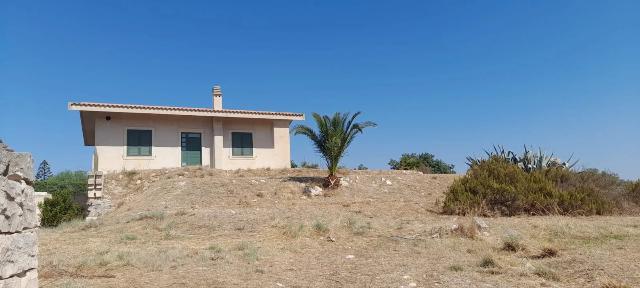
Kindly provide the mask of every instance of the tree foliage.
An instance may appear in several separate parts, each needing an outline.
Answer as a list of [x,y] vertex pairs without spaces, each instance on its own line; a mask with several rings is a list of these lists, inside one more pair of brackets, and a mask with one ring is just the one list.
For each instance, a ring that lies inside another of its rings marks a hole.
[[321,154],[325,161],[329,172],[325,186],[330,187],[339,186],[339,179],[336,175],[340,162],[351,143],[353,142],[357,135],[362,133],[365,128],[377,126],[374,122],[369,121],[361,122],[355,122],[361,111],[353,114],[336,112],[333,116],[326,115],[322,116],[316,112],[312,114],[316,124],[317,130],[305,125],[298,125],[293,128],[294,134],[307,136],[312,142],[315,147],[317,152]]
[[36,181],[42,181],[46,180],[52,176],[54,175],[51,171],[49,163],[45,160],[43,160],[39,165],[37,172],[35,177]]
[[45,180],[35,182],[34,187],[36,191],[47,192],[53,194],[60,191],[68,190],[74,195],[78,193],[85,193],[87,188],[86,177],[86,172],[82,171],[64,171],[59,173],[54,176],[49,177]]
[[449,164],[440,159],[436,159],[434,155],[429,153],[422,153],[418,154],[414,153],[406,153],[401,155],[400,160],[390,160],[388,164],[392,170],[413,170],[420,171],[426,174],[455,174],[454,168],[454,164]]

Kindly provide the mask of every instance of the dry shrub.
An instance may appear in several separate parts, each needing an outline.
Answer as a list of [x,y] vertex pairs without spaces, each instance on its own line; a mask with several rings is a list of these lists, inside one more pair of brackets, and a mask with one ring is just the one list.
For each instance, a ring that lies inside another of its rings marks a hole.
[[456,180],[447,192],[443,205],[443,211],[448,214],[468,215],[472,213],[478,213],[484,216],[493,216],[497,215],[510,216],[523,214],[538,215],[558,214],[565,215],[595,215],[612,214],[615,210],[615,202],[592,185],[583,185],[578,178],[578,173],[562,168],[552,168],[538,171],[526,172],[518,166],[498,157],[491,157],[472,166],[464,177]]
[[523,251],[526,250],[526,246],[522,243],[520,238],[518,236],[514,235],[507,235],[503,240],[502,248],[500,248],[504,251],[513,252]]
[[533,256],[532,258],[536,259],[553,258],[558,256],[559,254],[558,250],[556,248],[550,247],[543,247],[539,254]]
[[608,280],[599,287],[602,288],[630,288],[632,287],[623,283],[611,280]]
[[448,268],[448,270],[455,272],[460,272],[464,270],[464,269],[461,265],[455,264],[454,265],[450,265]]
[[291,238],[296,238],[300,237],[300,236],[304,230],[304,224],[300,224],[302,223],[298,224],[289,224],[286,226],[284,231],[283,234],[284,235]]
[[547,279],[545,280],[559,281],[560,279],[559,275],[553,270],[544,266],[537,266],[534,271],[533,274],[542,278]]
[[484,268],[495,268],[499,267],[499,266],[493,257],[489,255],[487,255],[482,258],[478,264],[479,267]]
[[467,223],[460,222],[454,225],[452,230],[451,231],[453,235],[456,235],[463,238],[473,239],[477,239],[479,232],[472,218],[469,218],[467,222]]

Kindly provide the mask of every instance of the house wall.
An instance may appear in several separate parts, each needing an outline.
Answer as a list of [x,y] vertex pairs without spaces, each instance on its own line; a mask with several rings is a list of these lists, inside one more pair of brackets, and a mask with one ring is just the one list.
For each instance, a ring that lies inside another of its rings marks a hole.
[[[95,126],[95,143],[94,170],[109,172],[129,170],[172,168],[181,166],[180,132],[197,132],[202,133],[202,165],[222,169],[279,168],[288,168],[290,164],[289,127],[290,120],[275,120],[231,118],[138,114],[110,113],[96,113]],[[127,128],[143,128],[152,130],[152,156],[142,156],[134,157],[126,156],[126,132]],[[253,133],[254,147],[254,157],[240,158],[231,156],[231,135],[232,131],[247,131]],[[106,121],[106,116],[111,116],[110,120]]]

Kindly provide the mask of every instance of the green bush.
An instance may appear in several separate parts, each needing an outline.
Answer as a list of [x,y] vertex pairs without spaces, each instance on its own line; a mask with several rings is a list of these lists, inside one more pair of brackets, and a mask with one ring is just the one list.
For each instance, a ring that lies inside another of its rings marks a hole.
[[36,191],[54,193],[65,190],[70,192],[74,195],[80,193],[85,193],[87,186],[87,177],[84,171],[66,171],[58,173],[54,176],[49,177],[45,180],[35,182],[34,187]]
[[443,205],[443,211],[448,214],[457,214],[461,215],[474,214],[489,216],[499,215],[510,216],[522,214],[537,215],[559,214],[564,215],[599,215],[615,213],[617,205],[615,200],[607,197],[603,192],[605,185],[597,185],[598,181],[589,182],[582,178],[588,174],[582,174],[563,168],[552,168],[527,172],[503,157],[492,156],[487,159],[476,163],[470,167],[465,177],[456,180],[447,192]]
[[59,225],[60,223],[80,218],[82,217],[82,210],[80,206],[74,202],[72,196],[73,192],[69,190],[63,190],[52,193],[52,197],[44,200],[39,206],[41,213],[41,225],[45,227],[54,227]]
[[401,155],[400,160],[390,160],[388,164],[392,170],[413,170],[420,171],[426,174],[455,174],[454,165],[448,164],[442,160],[436,159],[434,155],[429,153],[422,153],[418,154],[414,153],[408,154],[406,153]]

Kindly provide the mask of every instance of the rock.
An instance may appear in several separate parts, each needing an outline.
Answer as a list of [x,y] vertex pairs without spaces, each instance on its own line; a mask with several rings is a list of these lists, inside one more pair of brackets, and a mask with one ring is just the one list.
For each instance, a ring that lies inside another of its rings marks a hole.
[[476,226],[479,230],[485,230],[489,228],[488,224],[482,219],[477,217],[474,217],[473,220]]
[[336,241],[334,237],[330,236],[328,236],[326,237],[327,241],[331,242],[335,242]]
[[27,185],[24,181],[19,182],[11,181],[4,177],[0,177],[0,233],[9,233],[18,232],[27,229],[37,227],[38,223],[37,208],[35,202],[34,191],[32,187]]
[[8,278],[31,269],[36,269],[38,265],[37,260],[37,253],[38,249],[37,244],[37,235],[35,231],[31,230],[27,230],[20,233],[9,234],[0,236],[0,278]]
[[408,284],[408,287],[417,287],[417,283],[412,282]]
[[349,186],[349,182],[343,181],[341,181],[341,185],[347,187],[345,186]]
[[524,267],[524,270],[530,273],[534,272],[537,269],[529,262],[527,262]]
[[392,185],[392,182],[390,180],[386,180],[385,183],[388,185]]
[[353,255],[348,255],[344,258],[349,259],[353,259],[356,257]]
[[311,196],[321,196],[323,195],[323,191],[321,187],[317,186],[306,186],[304,191],[305,193],[310,195]]
[[28,153],[8,153],[8,167],[5,167],[6,170],[1,171],[9,171],[5,175],[17,174],[21,175],[24,179],[28,179],[30,183],[34,180],[33,169],[33,161],[31,155]]
[[5,279],[0,279],[0,287],[9,287],[14,288],[12,287],[27,288],[38,288],[38,281],[37,276],[38,278],[37,270],[33,269],[21,274]]

